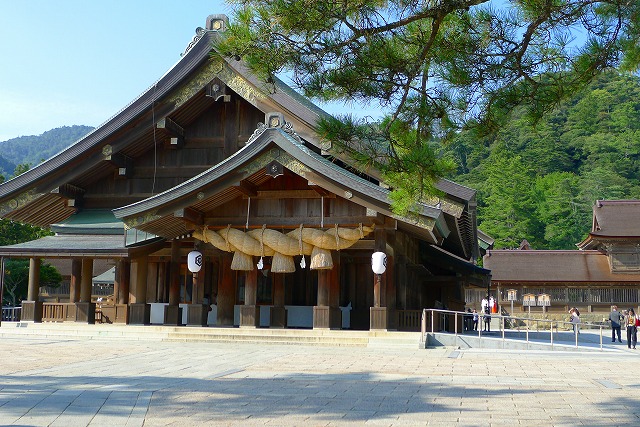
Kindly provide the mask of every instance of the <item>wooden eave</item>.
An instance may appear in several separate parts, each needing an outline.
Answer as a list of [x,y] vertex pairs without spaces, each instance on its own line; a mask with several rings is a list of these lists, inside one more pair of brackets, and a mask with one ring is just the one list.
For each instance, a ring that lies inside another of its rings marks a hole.
[[442,241],[436,222],[443,231],[448,232],[442,211],[434,207],[423,206],[422,211],[416,221],[405,218],[399,218],[390,211],[388,195],[389,191],[362,179],[330,162],[306,147],[297,135],[279,128],[269,128],[263,130],[238,152],[212,168],[178,186],[157,195],[125,207],[113,210],[115,216],[122,219],[127,225],[167,237],[175,237],[167,234],[167,229],[172,230],[170,234],[181,233],[187,231],[184,225],[180,229],[179,221],[171,218],[176,212],[189,207],[201,212],[242,195],[234,186],[244,180],[259,185],[262,180],[266,179],[264,171],[266,165],[271,161],[279,162],[286,168],[305,178],[318,187],[386,216],[397,219],[399,228],[405,227],[411,231],[416,232],[429,242],[438,243]]

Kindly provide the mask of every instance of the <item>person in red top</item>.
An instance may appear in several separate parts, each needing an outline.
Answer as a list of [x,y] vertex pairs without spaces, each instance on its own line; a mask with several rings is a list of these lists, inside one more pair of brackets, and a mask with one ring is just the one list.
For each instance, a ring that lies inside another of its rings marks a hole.
[[627,338],[628,348],[636,349],[637,337],[637,325],[636,327],[637,318],[635,312],[633,308],[629,308],[628,313],[625,317],[625,323],[627,330]]

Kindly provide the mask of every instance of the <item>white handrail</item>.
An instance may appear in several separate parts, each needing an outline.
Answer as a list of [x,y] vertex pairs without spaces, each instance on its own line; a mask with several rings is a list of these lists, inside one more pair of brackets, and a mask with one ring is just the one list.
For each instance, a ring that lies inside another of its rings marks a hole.
[[[526,327],[525,334],[525,342],[530,343],[531,322],[536,322],[536,328],[533,332],[539,339],[541,334],[540,322],[549,323],[549,326],[542,329],[543,334],[549,333],[549,342],[553,349],[553,345],[558,341],[554,339],[554,334],[559,335],[559,328],[565,327],[568,332],[574,330],[575,347],[579,347],[580,342],[579,340],[580,334],[578,330],[599,329],[599,348],[603,350],[603,328],[609,328],[609,325],[605,325],[593,323],[580,323],[578,327],[574,329],[575,323],[561,321],[550,319],[539,319],[526,317],[506,316],[496,313],[487,314],[491,317],[496,317],[500,319],[500,326],[503,343],[506,338],[505,334],[507,322],[512,325],[516,323],[517,329],[508,328],[520,334],[520,326],[523,322]],[[458,320],[460,316],[465,326],[466,320],[473,314],[468,312],[440,309],[423,309],[421,328],[421,340],[426,342],[427,324],[427,316],[431,316],[431,333],[435,333],[435,314],[453,317],[454,323],[453,332],[456,337],[460,332],[458,328]],[[483,322],[486,314],[478,312],[479,322]],[[483,338],[482,328],[478,327],[478,338]]]

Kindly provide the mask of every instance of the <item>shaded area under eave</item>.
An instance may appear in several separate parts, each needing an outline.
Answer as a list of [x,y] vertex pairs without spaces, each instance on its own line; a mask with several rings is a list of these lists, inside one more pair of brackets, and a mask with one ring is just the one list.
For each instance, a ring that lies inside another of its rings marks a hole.
[[448,252],[442,248],[434,245],[425,244],[421,246],[422,257],[424,261],[432,265],[436,265],[447,270],[467,275],[467,280],[468,284],[480,287],[486,287],[491,278],[491,271],[482,267],[476,265],[466,260]]

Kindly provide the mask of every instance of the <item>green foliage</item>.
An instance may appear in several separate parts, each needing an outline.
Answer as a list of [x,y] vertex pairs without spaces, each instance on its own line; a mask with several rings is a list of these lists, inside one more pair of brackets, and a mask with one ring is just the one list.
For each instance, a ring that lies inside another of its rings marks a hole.
[[[29,264],[29,260],[19,259],[7,259],[5,262],[5,268],[3,306],[5,303],[11,306],[19,305],[21,301],[27,299],[28,286]],[[60,273],[52,266],[46,263],[42,263],[40,269],[40,285],[55,287],[59,286],[62,280]]]
[[602,75],[586,89],[567,101],[539,122],[531,125],[522,110],[514,111],[512,120],[495,136],[477,140],[471,132],[462,132],[446,149],[457,161],[457,172],[451,178],[478,190],[479,216],[479,227],[496,239],[496,247],[517,247],[522,240],[527,239],[535,249],[571,249],[590,232],[593,204],[600,199],[640,199],[640,77],[610,72]]
[[[0,158],[0,174],[6,177],[14,170],[16,165],[23,164],[34,166],[51,157],[71,145],[92,130],[92,127],[74,125],[76,126],[65,126],[47,131],[40,135],[36,136],[23,136],[0,142],[0,152],[2,155]],[[6,166],[3,162],[3,158],[7,162]]]
[[[412,181],[408,176],[429,177],[441,173],[441,166],[425,148],[435,140],[451,141],[462,131],[471,130],[480,138],[490,136],[508,123],[513,111],[518,110],[522,120],[538,121],[561,102],[585,86],[604,70],[619,66],[636,71],[640,63],[640,2],[624,0],[579,1],[520,0],[492,5],[490,0],[468,0],[429,2],[414,0],[358,0],[235,0],[238,5],[233,22],[217,49],[223,55],[243,58],[255,73],[272,83],[278,73],[289,72],[298,88],[310,97],[323,100],[339,100],[379,104],[386,116],[371,148],[379,148],[371,158],[386,166],[385,179],[392,181],[399,210],[409,205],[407,198],[419,197],[430,191],[431,178]],[[362,129],[346,120],[332,125],[341,145],[361,146]],[[561,170],[571,164],[571,157],[565,155],[556,166],[553,158],[561,152],[540,147],[547,171]],[[469,170],[468,154],[463,143],[453,157],[465,156],[463,169]],[[399,138],[394,129],[407,129],[406,137]],[[574,32],[579,32],[585,37],[573,38]]]

